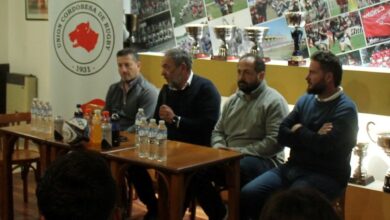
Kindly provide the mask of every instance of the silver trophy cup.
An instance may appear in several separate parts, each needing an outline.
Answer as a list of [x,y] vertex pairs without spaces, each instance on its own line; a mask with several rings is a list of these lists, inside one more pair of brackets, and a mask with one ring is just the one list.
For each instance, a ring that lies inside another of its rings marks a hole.
[[[366,131],[371,141],[376,144],[384,150],[388,157],[390,157],[390,132],[387,131],[383,132],[376,133],[376,137],[375,139],[373,134],[371,134],[371,126],[375,126],[375,123],[371,121],[367,123],[366,127]],[[390,167],[386,172],[383,188],[383,191],[387,193],[390,193]]]
[[267,27],[247,27],[243,30],[245,30],[245,34],[249,40],[253,42],[254,44],[254,46],[250,49],[250,53],[257,55],[263,58],[265,62],[269,61],[270,60],[268,57],[264,57],[264,54],[262,46],[263,43],[266,35],[267,35],[269,28]]
[[354,153],[358,158],[358,165],[355,170],[352,177],[349,182],[356,184],[362,185],[366,185],[373,182],[374,181],[374,177],[372,175],[368,175],[366,170],[363,165],[363,161],[365,156],[367,155],[368,143],[358,143],[355,147],[353,151]]
[[222,40],[222,43],[219,48],[219,52],[217,56],[213,56],[212,60],[213,59],[222,60],[226,60],[229,55],[229,50],[227,42],[231,40],[234,36],[234,34],[236,30],[236,26],[232,25],[222,25],[214,27],[214,32],[215,34],[218,39]]
[[194,40],[194,42],[191,47],[191,53],[194,58],[201,58],[208,57],[208,55],[204,53],[199,45],[199,42],[202,37],[204,32],[204,28],[207,26],[203,24],[190,24],[185,26],[186,31],[190,37]]
[[305,24],[305,20],[304,17],[305,13],[303,12],[287,12],[286,11],[285,16],[288,26],[292,29],[291,34],[292,37],[294,42],[294,50],[288,64],[297,66],[301,65],[305,65],[306,62],[303,58],[302,53],[299,46],[302,39],[303,33],[302,29]]

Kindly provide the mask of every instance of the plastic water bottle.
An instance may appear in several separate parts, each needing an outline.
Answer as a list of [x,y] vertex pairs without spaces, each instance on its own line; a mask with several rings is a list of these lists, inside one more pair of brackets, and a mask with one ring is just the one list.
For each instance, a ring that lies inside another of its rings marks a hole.
[[111,116],[111,120],[112,138],[112,146],[116,147],[120,145],[120,128],[119,121],[120,117],[117,113],[113,113]]
[[157,146],[157,142],[156,135],[157,137],[158,126],[155,119],[150,119],[149,126],[148,138],[149,140],[149,155],[148,159],[152,160],[155,159],[156,159]]
[[52,134],[53,130],[53,113],[51,105],[49,102],[46,102],[45,105],[45,124],[46,122],[45,129],[45,133],[50,134]]
[[110,116],[108,111],[103,111],[103,116],[101,126],[102,132],[102,136],[101,145],[102,149],[106,149],[112,147],[112,127],[110,121]]
[[41,112],[41,126],[40,131],[43,133],[49,133],[47,132],[48,128],[48,121],[47,117],[48,115],[47,111],[48,113],[47,103],[42,103]]
[[37,113],[36,122],[36,130],[39,132],[43,132],[44,130],[44,103],[42,101],[38,101],[37,104],[37,111],[36,115]]
[[[91,133],[92,122],[92,109],[88,108],[87,108],[84,113],[83,118],[87,121],[88,125],[88,128],[90,132]],[[91,135],[90,133],[90,136],[91,136]],[[90,138],[92,137],[90,137],[88,137]]]
[[144,110],[143,108],[139,108],[135,118],[135,144],[138,149],[139,147],[140,142],[139,135],[139,130],[141,122],[142,117],[145,117]]
[[38,100],[37,98],[33,98],[31,105],[31,111],[30,109],[31,115],[31,129],[34,131],[38,130],[37,129],[37,106]]
[[167,157],[167,151],[166,147],[167,141],[167,128],[165,125],[165,121],[160,119],[157,131],[157,148],[156,155],[155,159],[159,162],[161,162],[166,161]]
[[56,116],[54,120],[54,139],[60,141],[64,140],[63,139],[63,130],[64,118],[63,120],[62,116]]
[[83,114],[84,116],[81,106],[81,104],[77,104],[76,107],[76,111],[74,113],[74,117],[77,118],[83,118]]
[[146,117],[142,117],[141,120],[139,127],[138,136],[139,140],[138,155],[139,157],[143,158],[147,158],[148,156],[148,125],[146,119]]

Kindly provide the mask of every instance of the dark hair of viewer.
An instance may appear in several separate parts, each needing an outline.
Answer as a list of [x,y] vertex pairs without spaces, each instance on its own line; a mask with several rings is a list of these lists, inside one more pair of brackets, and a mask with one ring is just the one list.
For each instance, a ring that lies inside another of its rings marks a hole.
[[55,160],[48,168],[43,177],[38,185],[36,192],[39,210],[46,220],[107,220],[112,213],[114,207],[116,195],[116,186],[111,174],[110,170],[105,160],[97,153],[84,150],[75,150]]
[[291,189],[289,190],[279,192],[274,195],[268,200],[261,213],[260,220],[341,220],[329,201],[320,193],[312,189]]

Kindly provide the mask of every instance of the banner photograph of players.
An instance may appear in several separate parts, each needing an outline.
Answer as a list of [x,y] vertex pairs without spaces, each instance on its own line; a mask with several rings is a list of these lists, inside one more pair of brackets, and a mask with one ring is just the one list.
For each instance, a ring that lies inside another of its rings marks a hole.
[[342,65],[357,66],[361,66],[362,64],[360,56],[360,54],[359,50],[357,50],[352,52],[344,54],[338,56],[342,64]]
[[361,48],[365,46],[365,41],[364,36],[361,25],[358,12],[353,12],[349,13],[346,13],[339,16],[316,23],[308,24],[305,28],[307,36],[308,41],[308,45],[310,49],[310,54],[312,54],[318,50],[329,50],[336,54],[344,53],[344,52],[353,50]]
[[363,62],[363,66],[375,67],[390,68],[390,42],[387,42],[382,44],[366,48],[361,50],[362,58]]
[[203,0],[170,0],[171,12],[172,12],[174,27],[180,26],[188,23],[192,21],[200,19],[206,17],[204,2]]
[[367,44],[370,45],[386,41],[390,39],[390,1],[377,5],[363,9],[360,12],[363,25],[366,38]]
[[358,4],[356,1],[358,0],[327,0],[328,2],[330,12],[331,16],[334,16],[348,12],[350,12],[358,9]]
[[358,3],[358,7],[361,8],[369,6],[375,4],[382,2],[384,2],[384,0],[357,0]]
[[311,23],[315,21],[320,21],[329,18],[329,12],[328,5],[325,0],[301,0],[300,3],[301,11],[307,12],[306,13],[305,18],[306,24]]
[[206,5],[207,15],[209,19],[210,20],[218,18],[222,16],[225,16],[232,13],[237,12],[248,7],[247,2],[247,0],[205,0]]
[[144,0],[138,0],[137,4],[139,13],[139,16],[142,18],[146,18],[169,10],[169,5],[168,0]]
[[252,24],[254,25],[277,18],[283,16],[284,12],[288,10],[291,11],[299,11],[299,4],[298,0],[248,0],[248,4],[250,9]]

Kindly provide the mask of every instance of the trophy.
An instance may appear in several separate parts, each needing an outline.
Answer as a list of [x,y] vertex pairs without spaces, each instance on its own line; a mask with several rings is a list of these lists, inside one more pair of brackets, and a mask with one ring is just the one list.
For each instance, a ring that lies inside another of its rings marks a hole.
[[139,43],[138,34],[139,25],[138,20],[138,15],[136,14],[126,14],[126,28],[129,33],[129,37],[125,40],[124,41],[124,46],[127,47],[131,47],[129,46],[135,45]]
[[[390,157],[390,132],[383,132],[377,133],[377,141],[375,141],[372,137],[370,133],[370,126],[375,124],[375,123],[371,121],[367,123],[366,127],[366,131],[371,141],[375,143],[383,149],[387,155],[388,156]],[[383,191],[387,193],[390,193],[390,169],[388,169],[386,173],[383,187]]]
[[302,39],[303,33],[302,28],[305,24],[304,16],[304,12],[288,12],[284,14],[288,25],[292,30],[291,35],[294,41],[294,50],[291,58],[288,62],[288,65],[297,66],[305,65],[307,63],[306,62],[303,58],[299,45]]
[[358,158],[358,165],[355,170],[353,175],[352,178],[350,178],[349,182],[360,185],[367,185],[373,182],[374,181],[374,177],[372,175],[368,175],[366,170],[363,166],[363,160],[367,153],[368,143],[358,143],[355,147],[353,152]]
[[208,56],[208,54],[204,53],[200,47],[199,44],[199,42],[203,35],[205,25],[203,24],[190,24],[185,26],[186,31],[189,35],[194,41],[194,42],[191,47],[191,53],[194,59],[195,58],[207,58]]
[[263,49],[262,48],[262,44],[269,29],[268,27],[246,27],[245,29],[245,33],[248,39],[254,43],[254,46],[250,49],[250,53],[257,55],[263,58],[263,61],[266,62],[270,61],[270,58],[268,57],[264,57]]
[[229,50],[227,42],[231,40],[234,36],[235,30],[236,30],[236,26],[232,25],[222,25],[214,27],[214,30],[216,37],[217,38],[223,41],[219,48],[219,52],[218,55],[212,56],[212,59],[219,60],[226,60],[231,59],[235,56],[233,56],[228,52]]

